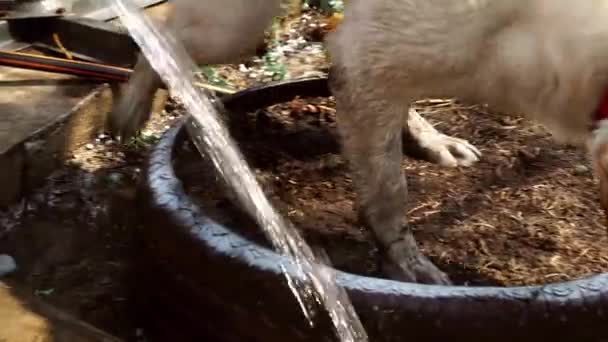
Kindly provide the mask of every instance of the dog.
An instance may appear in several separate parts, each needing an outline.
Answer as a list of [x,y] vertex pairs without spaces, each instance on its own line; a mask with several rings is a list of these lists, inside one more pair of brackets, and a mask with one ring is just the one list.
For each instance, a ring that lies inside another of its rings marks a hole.
[[[413,101],[423,98],[457,98],[466,102],[485,104],[502,112],[519,113],[546,126],[559,142],[566,142],[588,147],[599,173],[602,193],[608,194],[608,119],[608,110],[601,110],[608,83],[608,0],[589,0],[575,4],[569,0],[350,0],[346,5],[343,22],[325,39],[332,65],[329,73],[330,87],[336,99],[339,129],[344,156],[349,160],[358,201],[357,210],[360,220],[373,231],[383,254],[385,274],[396,280],[441,285],[450,284],[449,278],[422,254],[403,216],[407,195],[407,185],[401,169],[404,135],[409,144],[404,147],[423,151],[424,159],[446,166],[470,166],[480,159],[481,153],[465,140],[453,138],[440,133],[410,107]],[[250,51],[279,10],[279,0],[176,0],[170,27],[200,64],[230,63]],[[127,96],[119,100],[113,114],[118,132],[131,134],[147,120],[153,95],[161,82],[144,58],[140,57],[126,91]]]

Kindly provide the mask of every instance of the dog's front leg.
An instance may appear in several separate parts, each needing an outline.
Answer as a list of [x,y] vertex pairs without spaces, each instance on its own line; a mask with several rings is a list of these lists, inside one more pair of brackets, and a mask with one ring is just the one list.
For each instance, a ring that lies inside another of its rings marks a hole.
[[481,153],[477,148],[465,140],[446,135],[438,131],[414,109],[410,108],[408,113],[403,117],[403,133],[404,153],[409,156],[420,159],[448,167],[465,166],[470,166],[479,160]]
[[384,256],[383,267],[388,276],[397,280],[412,282],[440,284],[449,284],[449,279],[420,252],[412,232],[404,222],[405,203],[407,195],[406,180],[401,171],[402,153],[402,117],[407,114],[408,103],[397,101],[389,101],[379,88],[367,87],[370,82],[358,82],[351,80],[351,86],[346,87],[344,82],[335,78],[347,78],[344,72],[330,72],[332,90],[336,99],[338,114],[338,126],[345,156],[350,162],[354,187],[358,197],[358,212],[361,221],[373,231]]

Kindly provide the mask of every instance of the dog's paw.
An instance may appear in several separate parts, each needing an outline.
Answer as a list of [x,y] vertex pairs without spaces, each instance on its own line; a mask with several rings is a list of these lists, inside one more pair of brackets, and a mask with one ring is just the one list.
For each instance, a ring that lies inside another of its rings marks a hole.
[[404,152],[413,157],[424,160],[447,167],[470,166],[479,160],[481,156],[481,152],[474,146],[467,141],[463,139],[456,138],[443,134],[435,129],[432,124],[422,117],[415,108],[410,108],[405,125],[404,144]]
[[112,136],[122,142],[127,142],[130,138],[135,137],[140,130],[145,126],[151,115],[153,97],[139,94],[128,94],[128,96],[121,96],[116,99],[117,103],[107,117],[107,127]]
[[386,249],[386,254],[383,255],[382,266],[383,272],[392,279],[397,281],[440,285],[452,285],[449,277],[428,259],[419,249],[414,237],[411,233],[407,233],[401,238],[395,241]]
[[403,282],[448,286],[452,284],[448,276],[438,268],[429,260],[425,256],[421,255],[419,257],[413,260],[404,260],[397,262],[387,259],[383,261],[382,269],[385,274],[392,279]]
[[463,139],[453,137],[437,132],[429,132],[427,133],[422,133],[418,138],[420,146],[424,151],[426,158],[429,162],[435,163],[445,167],[470,166],[480,160],[481,153],[478,149],[467,141]]

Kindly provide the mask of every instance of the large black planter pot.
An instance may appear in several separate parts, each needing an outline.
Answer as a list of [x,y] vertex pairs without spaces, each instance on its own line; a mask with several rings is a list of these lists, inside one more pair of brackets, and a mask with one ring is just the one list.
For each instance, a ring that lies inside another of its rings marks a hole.
[[[307,341],[336,341],[331,326],[324,313],[317,326],[310,328],[278,267],[283,256],[249,241],[207,217],[185,193],[173,170],[172,159],[173,150],[186,135],[181,123],[167,132],[153,151],[146,170],[139,201],[144,219],[143,231],[145,270],[142,274],[145,304],[149,304],[148,327],[168,337],[167,341],[248,341],[271,342]],[[510,288],[484,287],[443,287],[403,283],[338,272],[339,285],[345,287],[373,342],[398,341],[519,341],[608,341],[608,273],[570,282],[541,286]],[[244,91],[222,99],[229,110],[250,110],[290,100],[295,96],[328,96],[326,79],[308,79],[294,82],[281,82]]]

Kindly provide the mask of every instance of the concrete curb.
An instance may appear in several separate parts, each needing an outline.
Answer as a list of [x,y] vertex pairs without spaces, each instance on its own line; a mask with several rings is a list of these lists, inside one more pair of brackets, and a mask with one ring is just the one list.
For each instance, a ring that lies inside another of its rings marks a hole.
[[[69,158],[74,150],[90,140],[100,131],[104,129],[107,114],[111,108],[112,98],[112,91],[107,84],[102,85],[74,77],[29,70],[0,67],[0,85],[6,85],[0,88],[0,111],[5,116],[0,123],[0,190],[0,208],[9,206],[23,196],[28,190],[41,184],[47,176]],[[63,0],[60,4],[87,18],[99,20],[110,20],[116,17],[109,9],[95,9],[96,0]],[[28,44],[13,41],[8,31],[7,22],[0,22],[0,48],[10,50],[25,50]],[[165,1],[153,0],[135,0],[136,5],[154,11],[160,7],[169,4]]]

